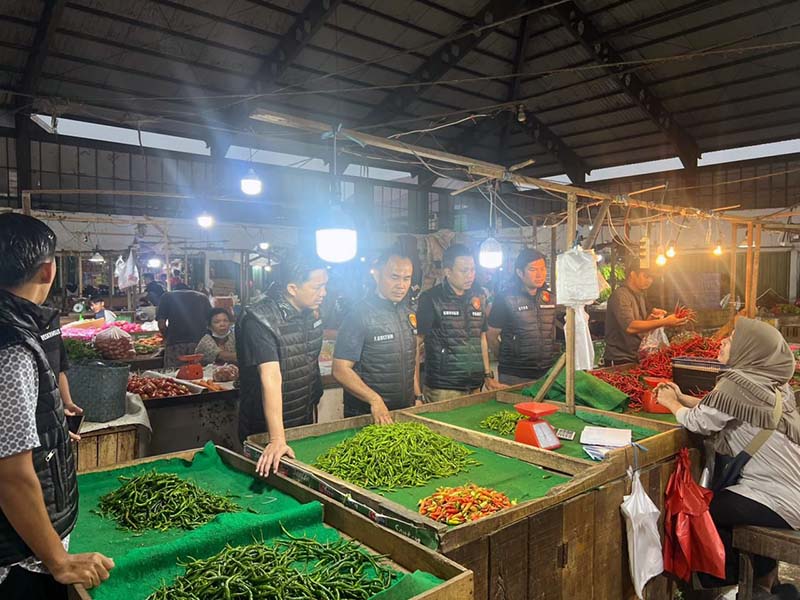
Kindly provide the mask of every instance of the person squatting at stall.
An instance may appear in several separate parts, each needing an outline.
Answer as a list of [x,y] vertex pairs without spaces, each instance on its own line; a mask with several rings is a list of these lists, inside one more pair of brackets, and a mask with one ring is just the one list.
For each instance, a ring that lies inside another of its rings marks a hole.
[[58,389],[56,378],[42,346],[41,336],[52,314],[41,307],[49,292],[56,274],[56,235],[43,222],[25,215],[7,213],[0,216],[0,368],[3,375],[0,390],[0,413],[3,417],[3,431],[0,437],[0,597],[5,600],[58,599],[67,597],[66,584],[80,584],[92,588],[107,579],[114,561],[98,553],[68,554],[69,536],[77,520],[78,500],[76,468],[64,411],[78,407],[65,406]]
[[498,358],[499,383],[513,385],[539,379],[552,367],[559,353],[555,337],[556,327],[556,307],[550,292],[546,289],[547,269],[544,255],[536,249],[523,248],[515,261],[515,277],[512,285],[497,296],[489,316],[487,336],[489,347]]
[[323,391],[318,361],[323,339],[323,323],[318,310],[325,296],[328,277],[326,268],[316,258],[306,257],[285,258],[280,265],[279,288],[242,312],[237,324],[236,351],[240,369],[240,385],[239,438],[243,441],[251,434],[269,431],[270,440],[257,464],[257,471],[265,476],[271,469],[277,472],[280,459],[284,454],[294,459],[294,454],[285,439],[285,428],[314,423],[314,412]]
[[416,341],[417,325],[416,316],[409,306],[407,297],[413,274],[412,260],[399,249],[391,249],[380,256],[372,271],[376,284],[376,290],[354,305],[340,327],[334,351],[333,376],[344,387],[344,417],[371,414],[377,424],[393,423],[389,411],[411,406],[416,402],[421,405],[424,399],[419,390],[416,365]]
[[417,312],[419,348],[417,354],[419,362],[423,345],[425,354],[424,397],[429,402],[445,400],[480,391],[484,384],[489,391],[505,387],[496,380],[490,366],[486,333],[486,298],[481,289],[474,286],[476,273],[474,255],[466,245],[454,244],[443,251],[442,264],[445,277],[443,282],[421,294]]
[[610,296],[607,305],[605,324],[605,335],[606,345],[603,363],[607,366],[638,362],[641,342],[648,333],[662,327],[677,327],[685,324],[688,319],[679,317],[674,314],[667,315],[666,310],[654,308],[648,313],[646,306],[645,293],[653,283],[653,276],[649,269],[641,268],[639,258],[631,258],[626,263],[626,278],[624,284],[618,287]]
[[235,333],[231,329],[232,322],[230,312],[224,308],[214,308],[209,312],[208,321],[208,333],[202,337],[195,350],[195,354],[203,354],[201,361],[204,365],[215,363],[224,364],[237,362]]
[[[694,433],[711,436],[717,455],[713,485],[715,493],[709,509],[726,551],[725,580],[701,573],[698,578],[705,587],[714,587],[735,584],[738,579],[739,556],[732,546],[733,528],[740,525],[748,525],[800,530],[800,419],[794,394],[788,383],[795,371],[795,360],[792,352],[778,330],[763,322],[741,317],[736,320],[734,333],[724,341],[718,359],[731,367],[720,375],[714,389],[701,400],[684,394],[673,382],[658,386],[658,401],[675,415],[679,423]],[[799,598],[793,586],[776,586],[777,566],[775,560],[757,556],[753,562],[756,585],[783,598]],[[736,457],[745,464],[739,473],[724,478],[720,456]],[[751,446],[754,439],[763,430],[773,431],[760,447]],[[744,450],[751,458],[741,454]]]

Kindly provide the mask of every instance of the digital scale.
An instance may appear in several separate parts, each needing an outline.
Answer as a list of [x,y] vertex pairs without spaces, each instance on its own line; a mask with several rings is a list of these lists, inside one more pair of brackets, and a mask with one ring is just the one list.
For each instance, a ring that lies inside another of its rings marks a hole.
[[517,423],[515,434],[515,441],[548,450],[554,450],[560,448],[561,444],[554,429],[543,417],[558,412],[558,407],[552,404],[536,402],[517,403],[514,407],[517,412],[529,418],[521,420]]

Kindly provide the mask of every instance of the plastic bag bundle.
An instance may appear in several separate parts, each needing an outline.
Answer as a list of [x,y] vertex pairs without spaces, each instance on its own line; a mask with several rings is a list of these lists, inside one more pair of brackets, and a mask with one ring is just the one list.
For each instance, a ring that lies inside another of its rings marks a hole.
[[656,352],[669,345],[669,340],[663,327],[650,331],[643,339],[639,348],[639,354],[641,358],[652,353]]
[[600,290],[595,256],[593,252],[586,252],[580,247],[576,247],[558,256],[556,261],[557,283],[557,299],[560,304],[573,308],[575,312],[575,369],[580,370],[591,370],[594,365],[594,349],[588,324],[589,318],[583,306],[592,303],[599,296]]
[[624,497],[621,509],[626,525],[630,573],[637,597],[643,598],[644,587],[649,580],[663,572],[663,563],[662,550],[658,526],[660,511],[646,493],[640,480],[640,473],[637,469],[632,475],[631,494]]
[[104,358],[110,360],[117,360],[131,358],[136,356],[133,338],[119,327],[113,326],[102,331],[95,336],[94,341],[94,345]]

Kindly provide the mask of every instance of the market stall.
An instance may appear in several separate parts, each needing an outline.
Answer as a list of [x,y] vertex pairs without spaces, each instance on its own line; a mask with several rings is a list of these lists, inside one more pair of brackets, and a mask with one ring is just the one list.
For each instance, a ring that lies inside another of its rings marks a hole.
[[[113,577],[91,593],[77,585],[71,589],[72,598],[120,599],[175,598],[179,589],[189,590],[234,589],[255,591],[270,585],[280,597],[283,586],[292,597],[316,598],[324,587],[332,597],[345,590],[366,598],[380,591],[393,600],[472,598],[472,574],[453,562],[401,536],[381,529],[364,517],[277,474],[265,480],[254,475],[254,463],[225,449],[208,444],[204,449],[159,456],[122,465],[114,469],[100,469],[79,476],[81,515],[71,537],[73,552],[96,551],[116,558]],[[136,512],[126,499],[131,493],[165,502],[160,513],[154,509]],[[314,561],[314,568],[278,567],[275,560],[296,555],[296,560]],[[179,492],[184,506],[182,510],[169,509]],[[161,490],[176,490],[164,495]]]

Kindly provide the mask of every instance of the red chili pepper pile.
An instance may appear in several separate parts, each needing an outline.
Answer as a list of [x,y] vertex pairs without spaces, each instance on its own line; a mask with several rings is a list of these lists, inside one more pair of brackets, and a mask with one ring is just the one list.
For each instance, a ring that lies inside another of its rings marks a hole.
[[504,493],[472,484],[463,486],[438,488],[435,493],[419,501],[419,513],[432,519],[452,525],[457,525],[470,521],[474,521],[498,511],[513,506],[516,502],[510,500]]
[[643,400],[643,395],[647,388],[641,381],[639,375],[640,370],[637,368],[626,372],[610,371],[591,371],[590,374],[620,390],[630,398],[628,406],[632,411],[637,411],[641,408]]
[[674,312],[675,316],[679,318],[687,318],[689,323],[695,322],[697,316],[695,311],[687,307],[676,304]]
[[187,387],[172,380],[167,378],[149,377],[143,377],[135,375],[131,375],[127,387],[127,391],[131,393],[139,394],[143,401],[155,398],[163,398],[176,396],[189,395],[192,393]]

